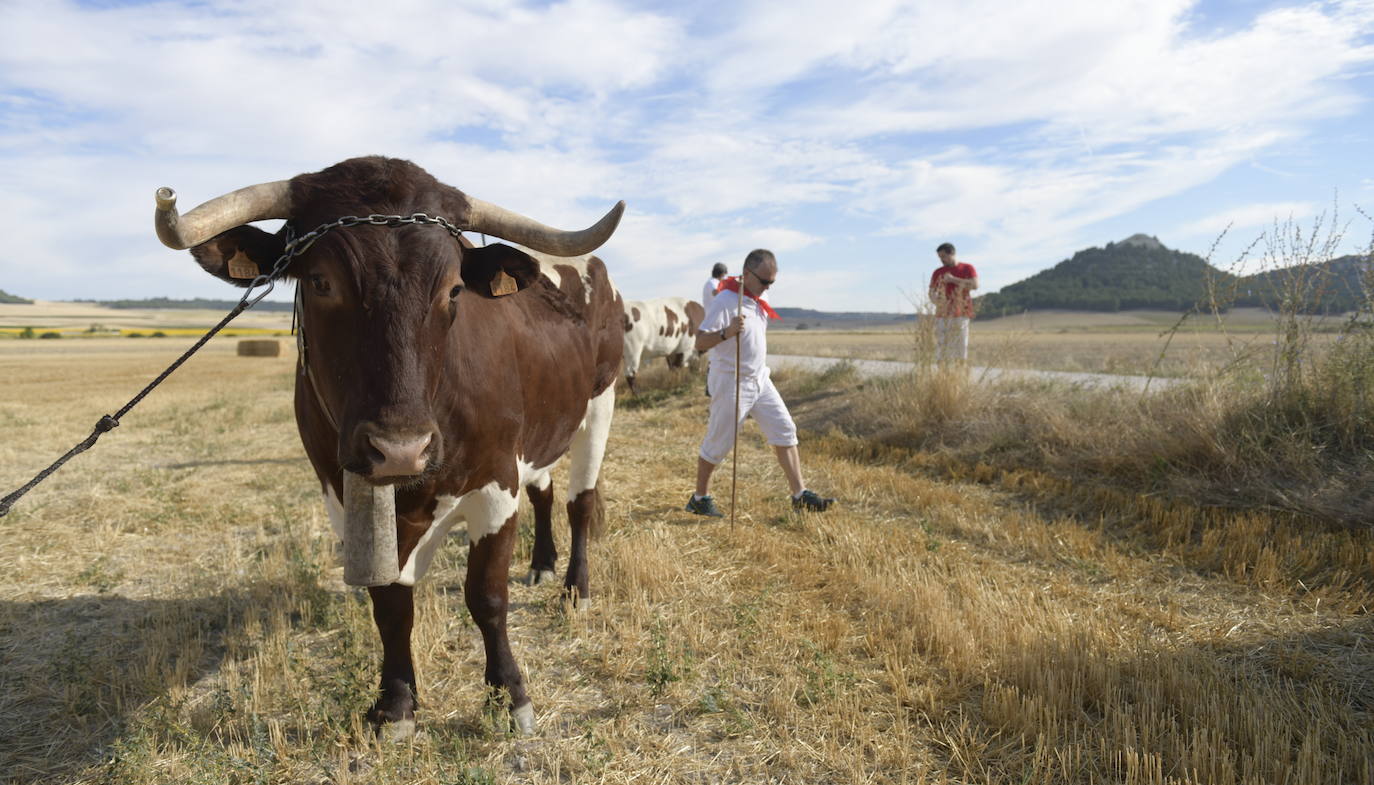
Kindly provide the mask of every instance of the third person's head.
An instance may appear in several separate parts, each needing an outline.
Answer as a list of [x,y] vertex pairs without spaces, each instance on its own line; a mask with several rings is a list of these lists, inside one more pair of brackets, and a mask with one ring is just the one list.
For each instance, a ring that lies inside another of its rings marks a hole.
[[777,262],[772,252],[764,249],[755,249],[748,254],[744,263],[743,285],[747,293],[757,297],[761,295],[775,282],[777,273]]

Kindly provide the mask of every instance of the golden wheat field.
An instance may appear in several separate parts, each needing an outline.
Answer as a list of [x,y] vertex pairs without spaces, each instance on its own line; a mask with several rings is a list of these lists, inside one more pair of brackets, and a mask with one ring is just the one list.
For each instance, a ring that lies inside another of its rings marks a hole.
[[[827,515],[792,514],[781,475],[752,423],[742,434],[737,525],[684,514],[706,409],[699,378],[669,378],[655,363],[639,400],[621,399],[602,477],[609,526],[591,550],[594,602],[589,612],[569,612],[553,587],[511,586],[510,637],[539,715],[536,736],[511,736],[502,712],[486,712],[480,637],[460,597],[466,546],[454,536],[417,592],[415,655],[420,687],[420,734],[410,743],[380,746],[363,727],[381,657],[365,593],[344,586],[315,481],[296,436],[290,405],[294,358],[237,358],[232,340],[216,340],[124,419],[124,423],[0,518],[0,783],[1106,783],[1374,783],[1374,566],[1367,532],[1296,528],[1258,512],[1232,513],[1060,482],[1037,472],[946,465],[924,454],[877,450],[811,419],[801,447],[809,484],[841,500]],[[0,481],[7,493],[79,440],[173,358],[188,339],[0,342]],[[840,376],[779,379],[800,415],[857,380]],[[562,554],[567,548],[560,503],[554,515]],[[511,574],[524,575],[528,551],[517,553]],[[716,497],[729,498],[722,471]]]

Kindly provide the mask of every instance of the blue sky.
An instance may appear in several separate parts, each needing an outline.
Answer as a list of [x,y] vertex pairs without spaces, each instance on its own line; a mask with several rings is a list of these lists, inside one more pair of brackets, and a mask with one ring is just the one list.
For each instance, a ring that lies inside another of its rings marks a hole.
[[201,272],[186,254],[163,249],[152,232],[153,191],[164,184],[179,190],[183,208],[252,182],[282,179],[364,153],[410,158],[452,186],[557,226],[580,229],[621,198],[630,208],[620,230],[600,252],[627,298],[694,294],[714,261],[736,268],[751,247],[772,247],[781,262],[776,304],[832,310],[912,310],[944,240],[978,267],[985,292],[1018,281],[1087,247],[1145,232],[1176,248],[1205,254],[1229,223],[1212,261],[1224,268],[1278,220],[1310,227],[1321,214],[1351,221],[1342,251],[1366,249],[1374,227],[1355,210],[1374,211],[1374,0],[1298,3],[1264,0],[1091,0],[1034,4],[1001,0],[729,2],[503,2],[329,2],[74,3],[3,0],[0,4],[0,203],[9,241],[0,248],[0,289],[34,298],[227,297],[235,292]]

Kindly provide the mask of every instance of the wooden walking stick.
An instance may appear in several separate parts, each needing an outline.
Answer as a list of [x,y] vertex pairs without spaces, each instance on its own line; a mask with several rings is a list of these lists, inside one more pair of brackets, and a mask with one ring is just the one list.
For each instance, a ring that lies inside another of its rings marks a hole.
[[[738,452],[739,411],[742,329],[742,324],[740,332],[736,335],[735,370],[734,425],[732,449],[731,508],[731,531],[734,531],[736,515],[736,496]],[[738,304],[737,316],[742,318],[743,302],[745,296],[743,271],[739,279]]]

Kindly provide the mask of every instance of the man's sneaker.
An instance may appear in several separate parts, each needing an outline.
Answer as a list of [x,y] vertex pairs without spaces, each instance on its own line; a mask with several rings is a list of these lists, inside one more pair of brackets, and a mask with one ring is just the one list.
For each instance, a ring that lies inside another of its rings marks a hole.
[[698,499],[691,496],[685,506],[685,510],[694,514],[705,516],[721,518],[725,516],[717,508],[711,495],[706,495]]
[[831,498],[821,497],[809,489],[805,489],[801,495],[792,499],[792,505],[794,509],[799,510],[819,512],[825,511],[834,503],[835,499]]

